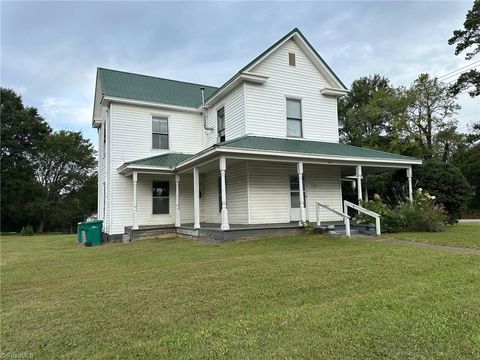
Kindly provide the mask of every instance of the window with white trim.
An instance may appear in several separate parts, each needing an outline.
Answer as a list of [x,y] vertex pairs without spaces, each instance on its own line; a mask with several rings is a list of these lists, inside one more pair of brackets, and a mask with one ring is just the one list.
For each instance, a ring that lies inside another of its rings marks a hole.
[[153,205],[152,212],[154,214],[169,214],[169,181],[154,181],[152,185],[152,201]]
[[152,149],[169,149],[168,126],[168,118],[162,117],[152,117]]
[[287,137],[303,137],[302,123],[301,104],[301,100],[297,99],[292,99],[286,98],[286,106],[287,128]]
[[225,110],[223,106],[222,108],[218,109],[217,112],[217,140],[219,143],[224,142],[226,138],[225,133]]

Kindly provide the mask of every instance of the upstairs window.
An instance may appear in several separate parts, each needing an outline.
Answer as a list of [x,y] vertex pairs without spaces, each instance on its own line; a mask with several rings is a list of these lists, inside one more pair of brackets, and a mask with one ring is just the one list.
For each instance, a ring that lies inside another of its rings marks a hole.
[[106,139],[107,135],[106,126],[107,122],[106,119],[103,123],[103,154],[104,158],[106,154]]
[[152,199],[153,205],[152,214],[169,214],[169,181],[154,181],[152,185]]
[[292,66],[296,66],[296,60],[295,53],[288,53],[289,59],[289,65]]
[[154,117],[152,120],[152,149],[169,149],[168,128],[168,118],[158,117]]
[[287,137],[302,137],[302,125],[301,104],[301,100],[295,99],[286,99],[287,119]]
[[217,111],[217,139],[220,143],[225,141],[225,112],[224,107],[223,107],[218,110]]

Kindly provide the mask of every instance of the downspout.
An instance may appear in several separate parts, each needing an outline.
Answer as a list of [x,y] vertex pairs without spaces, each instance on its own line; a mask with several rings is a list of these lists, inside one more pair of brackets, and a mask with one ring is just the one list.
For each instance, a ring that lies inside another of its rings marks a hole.
[[213,131],[215,129],[208,127],[207,126],[207,117],[208,111],[206,107],[205,106],[205,94],[204,96],[205,89],[206,88],[202,87],[199,89],[201,90],[202,100],[202,106],[203,126],[205,130],[209,131]]

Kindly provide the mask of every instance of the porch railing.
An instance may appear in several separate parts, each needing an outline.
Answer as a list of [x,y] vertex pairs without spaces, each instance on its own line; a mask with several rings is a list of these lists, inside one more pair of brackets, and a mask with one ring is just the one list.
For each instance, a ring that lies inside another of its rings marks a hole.
[[347,213],[343,213],[317,201],[316,204],[317,225],[317,226],[321,226],[320,211],[321,207],[342,217],[344,221],[346,232],[346,236],[349,237],[351,236],[350,225],[350,217]]
[[376,227],[375,225],[377,235],[381,235],[381,231],[380,220],[381,215],[365,208],[361,206],[350,202],[346,200],[344,200],[344,212],[348,214],[348,207],[350,207],[358,211],[370,216],[374,217],[375,219]]

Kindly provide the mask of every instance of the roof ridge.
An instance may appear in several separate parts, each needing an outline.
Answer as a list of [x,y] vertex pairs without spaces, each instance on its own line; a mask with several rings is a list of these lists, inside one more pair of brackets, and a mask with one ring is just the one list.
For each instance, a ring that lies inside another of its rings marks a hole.
[[102,67],[97,67],[97,70],[103,70],[126,74],[139,76],[143,77],[156,79],[175,82],[180,83],[194,85],[208,87],[218,89],[218,87],[216,86],[209,85],[180,80],[172,79],[149,75],[136,73],[122,70],[111,69]]

